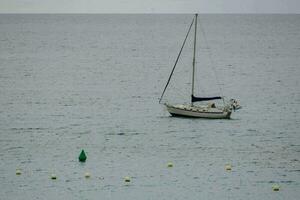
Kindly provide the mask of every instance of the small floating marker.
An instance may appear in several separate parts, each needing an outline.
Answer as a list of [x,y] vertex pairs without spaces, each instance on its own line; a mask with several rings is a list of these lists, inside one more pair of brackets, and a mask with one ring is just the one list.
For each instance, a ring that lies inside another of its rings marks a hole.
[[88,172],[87,172],[84,174],[85,178],[90,178],[91,174]]
[[81,162],[85,162],[87,158],[86,154],[85,154],[84,150],[82,150],[79,156],[79,161]]
[[173,163],[172,162],[168,162],[167,165],[168,169],[169,168],[173,167]]
[[16,170],[16,175],[21,175],[21,170],[19,169]]
[[129,176],[125,176],[127,177],[124,177],[124,181],[127,183],[129,183],[131,180]]
[[51,174],[51,178],[52,180],[56,180],[57,178],[56,174]]
[[226,164],[225,167],[226,172],[227,171],[231,171],[232,167],[230,164]]
[[279,185],[275,184],[273,185],[272,186],[272,190],[275,191],[279,191],[280,188]]

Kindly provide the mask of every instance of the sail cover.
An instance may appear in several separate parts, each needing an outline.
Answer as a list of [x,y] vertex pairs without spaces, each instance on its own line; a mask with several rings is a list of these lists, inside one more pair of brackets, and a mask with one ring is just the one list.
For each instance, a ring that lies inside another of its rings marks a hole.
[[219,96],[213,97],[196,97],[193,95],[191,95],[191,101],[193,102],[202,101],[206,101],[218,99],[222,99],[223,98]]

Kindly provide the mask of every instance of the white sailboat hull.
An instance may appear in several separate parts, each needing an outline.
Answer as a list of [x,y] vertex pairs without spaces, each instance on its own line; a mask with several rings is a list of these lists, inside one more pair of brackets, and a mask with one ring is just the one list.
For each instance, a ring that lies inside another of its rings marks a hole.
[[182,105],[176,106],[174,106],[166,105],[168,112],[173,116],[192,117],[199,118],[218,119],[229,119],[231,114],[231,110],[225,111],[221,109],[215,108],[207,108],[209,107],[204,108],[187,106]]

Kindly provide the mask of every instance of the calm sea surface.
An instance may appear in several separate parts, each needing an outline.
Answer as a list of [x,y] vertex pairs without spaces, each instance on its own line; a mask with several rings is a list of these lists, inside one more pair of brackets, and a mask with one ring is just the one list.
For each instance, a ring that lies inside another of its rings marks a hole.
[[[158,101],[193,15],[2,15],[0,20],[0,199],[10,200],[27,199],[166,199],[300,199],[300,15],[200,15],[199,20],[197,62],[199,77],[197,81],[197,94],[217,94],[220,87],[222,95],[239,99],[244,109],[232,113],[232,120],[216,120],[172,118]],[[166,96],[166,100],[187,101],[190,89],[190,75],[192,44],[190,37]],[[86,163],[79,163],[77,158],[82,148],[86,151],[88,158]],[[271,191],[274,184],[280,185],[280,192]],[[232,171],[225,171],[224,166],[228,163],[232,165]],[[124,176],[132,177],[129,184],[124,183]],[[57,180],[50,180],[51,173],[57,174]],[[89,180],[84,177],[85,171],[91,173]],[[21,169],[22,175],[16,176],[16,169]],[[174,87],[176,92],[181,95],[171,95]],[[167,167],[168,162],[174,163],[172,168]]]

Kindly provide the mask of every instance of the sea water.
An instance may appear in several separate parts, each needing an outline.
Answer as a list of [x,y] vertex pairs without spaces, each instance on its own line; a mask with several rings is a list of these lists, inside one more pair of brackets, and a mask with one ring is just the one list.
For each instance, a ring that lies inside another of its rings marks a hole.
[[[196,95],[207,94],[218,94],[239,100],[243,108],[233,113],[231,120],[216,120],[177,118],[171,117],[158,101],[192,19],[193,15],[123,15],[119,14],[77,15],[1,14],[0,20],[0,199],[202,199],[298,199],[300,195],[300,116],[299,112],[300,106],[300,15],[200,15],[197,36],[197,68],[199,75],[196,79]],[[163,101],[189,101],[190,90],[193,29]],[[87,160],[84,164],[77,161],[82,148],[86,152]],[[281,187],[278,192],[271,191],[275,183]],[[230,171],[224,170],[227,163],[233,167]],[[123,182],[126,176],[130,177],[130,183]],[[16,175],[16,169],[21,169],[22,175]],[[56,174],[57,180],[51,180],[51,174]],[[91,173],[87,180],[84,173]],[[171,162],[173,167],[166,166]]]

